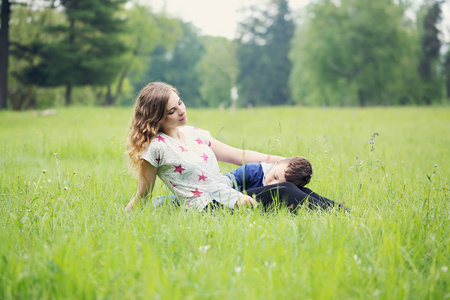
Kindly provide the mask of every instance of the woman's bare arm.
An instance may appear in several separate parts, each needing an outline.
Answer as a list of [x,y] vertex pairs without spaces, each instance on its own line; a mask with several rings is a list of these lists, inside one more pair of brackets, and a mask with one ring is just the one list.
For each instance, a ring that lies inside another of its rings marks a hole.
[[211,147],[216,156],[219,161],[230,163],[238,165],[242,165],[246,163],[257,162],[261,162],[274,163],[279,160],[283,159],[284,157],[266,154],[250,150],[244,150],[232,147],[214,139],[211,139]]
[[158,169],[145,160],[142,160],[139,171],[138,188],[136,194],[130,201],[127,205],[125,209],[129,213],[133,208],[137,206],[142,198],[145,201],[149,193],[151,194],[156,180],[157,171]]

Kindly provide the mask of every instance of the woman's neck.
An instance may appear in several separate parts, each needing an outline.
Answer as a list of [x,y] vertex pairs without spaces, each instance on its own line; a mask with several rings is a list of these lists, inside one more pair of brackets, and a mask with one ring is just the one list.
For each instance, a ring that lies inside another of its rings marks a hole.
[[184,143],[184,136],[179,129],[179,127],[175,127],[173,128],[163,128],[162,130],[165,134],[182,143]]

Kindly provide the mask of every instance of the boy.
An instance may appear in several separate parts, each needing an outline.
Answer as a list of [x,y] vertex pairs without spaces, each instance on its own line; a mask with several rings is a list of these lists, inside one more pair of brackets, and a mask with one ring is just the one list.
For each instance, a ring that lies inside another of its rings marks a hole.
[[[209,192],[212,199],[214,199],[213,206],[220,204],[233,209],[237,206],[259,204],[250,196],[255,196],[256,200],[263,204],[264,208],[274,204],[274,199],[278,199],[285,202],[287,207],[292,210],[306,201],[311,204],[313,208],[329,209],[337,205],[333,201],[317,194],[304,186],[310,182],[312,171],[311,163],[304,157],[296,156],[277,161],[275,164],[259,163],[252,163],[246,164],[220,177],[211,183],[209,187]],[[338,209],[343,205],[337,204]]]

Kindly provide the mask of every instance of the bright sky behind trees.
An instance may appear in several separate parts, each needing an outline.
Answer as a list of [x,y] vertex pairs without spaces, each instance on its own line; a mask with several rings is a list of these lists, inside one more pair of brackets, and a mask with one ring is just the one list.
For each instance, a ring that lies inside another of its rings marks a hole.
[[[238,9],[252,5],[265,2],[260,0],[229,0],[225,1],[219,0],[150,0],[141,0],[142,4],[149,4],[159,11],[165,7],[168,13],[174,16],[193,23],[197,27],[201,29],[203,34],[215,36],[223,36],[231,39],[235,38],[237,24],[240,20]],[[443,23],[440,28],[445,37],[444,40],[450,43],[450,1],[445,1],[442,6],[442,17]],[[311,0],[289,0],[291,11],[305,7]],[[424,0],[416,0],[413,9],[416,10],[422,4]]]
[[[235,37],[236,28],[240,18],[238,11],[241,8],[249,6],[253,4],[261,3],[264,1],[250,0],[229,0],[225,1],[219,0],[191,0],[187,1],[183,0],[154,0],[149,3],[157,10],[161,10],[165,7],[168,13],[174,16],[193,23],[196,26],[201,29],[203,34],[215,36],[223,36],[232,39]],[[308,4],[310,0],[289,0],[291,10],[296,10]],[[142,4],[146,3],[148,1],[142,1]]]

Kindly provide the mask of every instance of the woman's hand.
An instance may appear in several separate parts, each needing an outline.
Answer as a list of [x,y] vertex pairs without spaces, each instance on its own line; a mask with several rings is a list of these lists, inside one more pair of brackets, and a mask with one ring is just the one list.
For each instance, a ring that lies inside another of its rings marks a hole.
[[247,195],[244,195],[240,197],[236,204],[240,207],[244,206],[251,206],[249,207],[257,206],[258,204],[258,202],[254,199],[251,197]]

